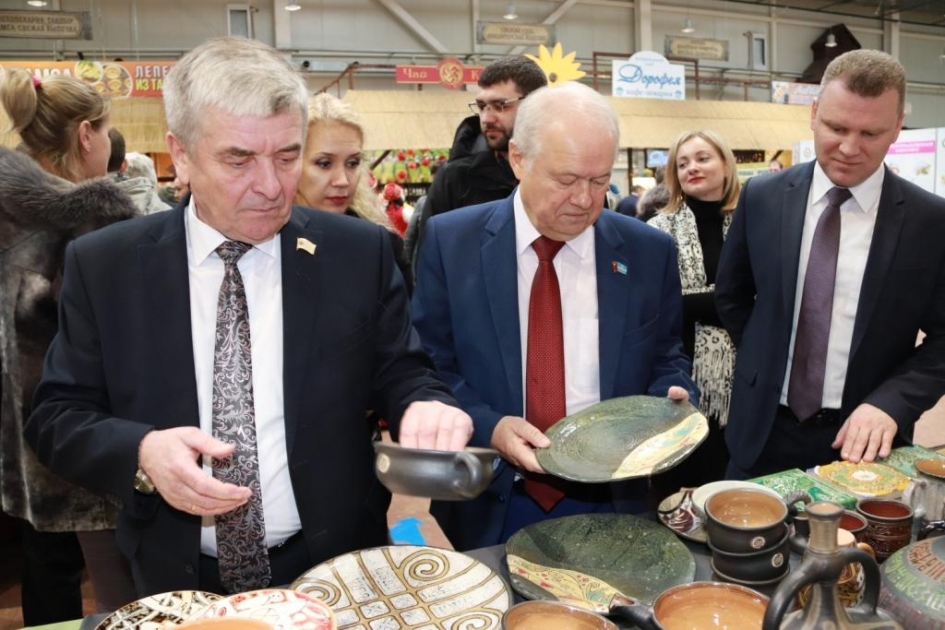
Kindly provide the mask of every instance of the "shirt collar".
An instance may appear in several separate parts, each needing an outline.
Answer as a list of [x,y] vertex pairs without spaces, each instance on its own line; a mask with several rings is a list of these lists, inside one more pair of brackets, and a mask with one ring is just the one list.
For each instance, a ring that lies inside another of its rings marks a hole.
[[[885,168],[882,164],[877,170],[864,181],[858,185],[849,189],[858,208],[863,212],[868,214],[878,207],[878,202],[881,192],[885,174]],[[828,191],[835,186],[830,180],[819,163],[815,161],[814,171],[811,190],[811,203],[818,203],[824,199]]]
[[[525,211],[519,188],[516,188],[513,199],[516,240],[516,256],[521,256],[541,234],[532,223]],[[565,246],[577,255],[582,260],[593,253],[593,224],[577,236],[565,242]]]
[[[228,240],[226,236],[197,217],[193,195],[192,194],[185,215],[185,226],[191,254],[193,258],[192,262],[196,265],[201,265],[224,241]],[[277,260],[280,258],[279,240],[279,232],[271,238],[252,247]]]

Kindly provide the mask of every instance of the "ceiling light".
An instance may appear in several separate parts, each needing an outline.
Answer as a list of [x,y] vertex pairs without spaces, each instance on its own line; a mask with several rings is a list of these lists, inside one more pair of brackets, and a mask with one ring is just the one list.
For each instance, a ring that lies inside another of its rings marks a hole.
[[693,33],[696,29],[694,27],[690,18],[686,16],[683,26],[681,30],[682,33],[689,34]]
[[835,35],[833,33],[829,33],[825,45],[826,47],[831,48],[838,46]]
[[286,0],[286,4],[285,9],[287,11],[297,11],[302,9],[297,0]]
[[507,6],[507,10],[503,17],[504,19],[509,20],[516,20],[518,17],[515,6],[515,2],[510,2]]
[[27,4],[34,7],[43,7],[47,5],[48,4],[47,0],[27,0]]

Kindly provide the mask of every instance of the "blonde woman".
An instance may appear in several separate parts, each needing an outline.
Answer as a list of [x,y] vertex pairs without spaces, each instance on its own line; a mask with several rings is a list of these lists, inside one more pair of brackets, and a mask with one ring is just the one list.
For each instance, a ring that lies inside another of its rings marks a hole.
[[673,236],[678,249],[678,261],[684,298],[684,323],[683,340],[686,353],[693,358],[693,378],[701,390],[700,407],[710,422],[710,434],[705,443],[679,467],[653,480],[657,493],[664,496],[685,486],[695,486],[723,478],[729,457],[722,432],[727,420],[734,368],[735,347],[719,320],[714,301],[714,285],[721,249],[739,196],[740,188],[734,155],[722,138],[712,131],[686,131],[672,145],[668,159],[665,181],[670,203],[647,223]]
[[0,148],[0,315],[0,356],[3,368],[0,446],[0,475],[3,511],[26,521],[21,538],[24,550],[22,604],[27,627],[82,617],[80,582],[83,558],[92,579],[98,611],[111,611],[137,598],[127,563],[117,549],[114,532],[117,508],[104,499],[60,479],[43,467],[22,439],[23,424],[30,413],[32,394],[39,380],[44,354],[57,329],[56,305],[66,243],[82,233],[137,213],[132,201],[105,176],[110,153],[110,103],[84,81],[63,75],[40,79],[21,69],[6,69],[0,89],[0,99],[13,127],[23,141],[18,152]]
[[345,214],[373,222],[389,231],[396,261],[407,284],[408,292],[412,290],[412,277],[401,237],[397,234],[377,196],[367,184],[366,169],[363,163],[363,149],[364,133],[359,114],[351,107],[330,94],[322,93],[310,98],[308,110],[308,129],[303,156],[303,171],[295,201],[299,204],[326,211]]

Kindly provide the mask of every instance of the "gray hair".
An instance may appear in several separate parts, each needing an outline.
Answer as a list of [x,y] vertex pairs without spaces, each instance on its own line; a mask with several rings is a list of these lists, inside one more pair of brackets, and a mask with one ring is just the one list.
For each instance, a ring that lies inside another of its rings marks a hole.
[[568,120],[581,119],[593,121],[617,143],[619,139],[619,123],[617,115],[605,97],[586,85],[572,81],[556,87],[543,87],[533,92],[520,103],[516,117],[512,142],[525,159],[527,165],[533,158],[541,153],[541,140],[544,131],[560,121],[566,129]]
[[157,187],[158,181],[153,161],[149,156],[136,152],[130,152],[125,155],[125,159],[127,166],[125,174],[130,178],[144,177],[148,179],[154,187]]
[[168,128],[188,151],[193,149],[199,134],[201,121],[216,110],[234,116],[263,118],[297,110],[305,130],[308,93],[304,81],[283,56],[270,46],[253,40],[235,37],[212,38],[184,55],[166,77],[163,90]]

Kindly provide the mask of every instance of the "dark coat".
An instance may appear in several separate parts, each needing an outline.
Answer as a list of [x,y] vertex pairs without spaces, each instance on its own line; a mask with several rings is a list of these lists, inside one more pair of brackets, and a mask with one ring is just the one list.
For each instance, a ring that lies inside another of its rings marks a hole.
[[77,236],[112,222],[134,216],[136,210],[130,198],[107,179],[96,179],[77,185],[46,173],[28,156],[0,147],[0,357],[2,361],[2,407],[0,411],[0,478],[3,512],[28,520],[39,531],[93,531],[114,527],[114,509],[102,499],[55,476],[39,463],[22,438],[23,423],[30,411],[32,395],[40,378],[44,355],[57,329],[56,309],[61,278],[63,254],[67,243]]

